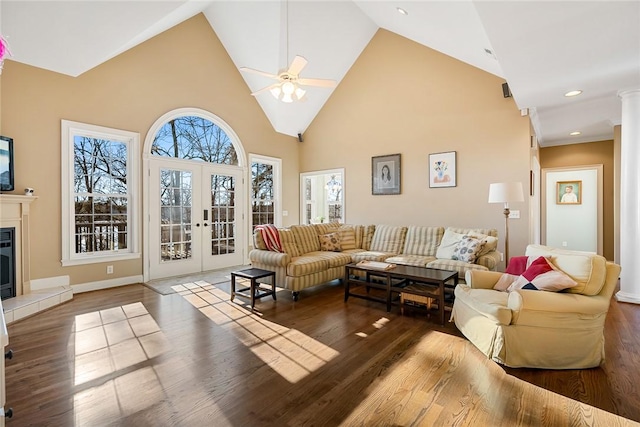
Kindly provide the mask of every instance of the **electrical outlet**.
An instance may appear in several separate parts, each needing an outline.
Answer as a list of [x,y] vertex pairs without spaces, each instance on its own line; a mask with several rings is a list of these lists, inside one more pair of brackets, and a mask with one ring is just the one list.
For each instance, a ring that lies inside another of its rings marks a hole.
[[504,254],[502,253],[500,253],[500,260],[501,262],[504,261]]
[[113,265],[108,265],[106,269],[106,273],[109,274],[113,274],[114,272],[114,270]]
[[520,211],[518,210],[512,210],[511,212],[510,210],[509,218],[512,219],[519,219],[520,217]]
[[282,216],[284,217],[288,216],[288,212],[287,210],[283,210],[282,212]]
[[562,244],[563,247],[567,247],[568,245],[569,244],[565,241],[563,241]]

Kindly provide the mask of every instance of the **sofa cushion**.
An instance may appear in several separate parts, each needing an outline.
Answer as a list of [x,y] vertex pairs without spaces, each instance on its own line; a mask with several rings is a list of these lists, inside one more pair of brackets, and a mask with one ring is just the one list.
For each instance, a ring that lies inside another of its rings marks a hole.
[[443,259],[447,260],[452,259],[454,252],[455,248],[464,235],[456,232],[449,228],[444,231],[444,233],[441,242],[437,249],[436,254],[437,259]]
[[340,236],[342,250],[348,250],[357,248],[356,243],[356,235],[354,227],[350,225],[343,225],[336,231]]
[[341,224],[337,222],[331,222],[327,223],[323,223],[310,225],[315,229],[317,234],[319,235],[323,235],[331,233],[337,231],[340,227]]
[[569,289],[568,292],[593,296],[599,294],[605,282],[606,274],[606,259],[599,255],[593,253],[578,251],[563,250],[540,245],[528,245],[525,254],[528,256],[544,256],[548,257],[555,267],[565,273],[578,283],[575,287]]
[[266,250],[278,252],[284,252],[280,241],[279,232],[275,225],[269,224],[262,224],[255,227],[256,232],[260,235],[263,243],[266,248]]
[[561,271],[557,271],[545,257],[541,256],[532,262],[530,266],[508,287],[509,292],[519,289],[541,290],[555,292],[576,286],[578,284]]
[[521,276],[504,272],[500,278],[493,287],[494,290],[507,292],[508,288]]
[[404,247],[401,254],[408,255],[415,255],[435,257],[436,252],[444,233],[444,227],[439,227],[409,226],[406,235]]
[[320,250],[320,243],[318,238],[318,234],[315,227],[312,225],[292,225],[290,228],[293,233],[297,245],[301,253],[303,254]]
[[352,262],[351,254],[341,252],[319,251],[306,254],[305,253],[305,257],[311,256],[319,259],[323,259],[327,261],[329,268],[342,267]]
[[397,255],[393,253],[373,251],[360,251],[362,252],[351,253],[351,255],[353,262],[357,262],[366,260],[369,261],[380,261],[382,262],[391,257]]
[[414,255],[406,255],[402,254],[385,259],[385,262],[396,264],[414,266],[424,267],[430,262],[436,259],[434,256]]
[[478,255],[478,257],[493,251],[497,250],[498,238],[494,236],[492,236],[474,231],[470,231],[467,235],[481,240],[483,244],[481,249]]
[[437,259],[428,263],[426,267],[439,269],[451,271],[457,271],[459,274],[459,278],[464,279],[467,270],[477,270],[490,271],[487,267],[476,264],[467,263],[463,261],[453,260]]
[[280,229],[279,231],[281,243],[284,252],[292,256],[293,257],[297,257],[302,255],[302,253],[298,247],[295,237],[291,229]]
[[326,257],[318,255],[317,256],[305,254],[304,256],[294,257],[288,265],[287,268],[287,275],[290,276],[297,277],[321,272],[329,268],[329,263]]
[[376,252],[384,252],[392,254],[400,254],[404,245],[405,238],[407,231],[407,227],[400,226],[379,225],[375,229],[371,243],[370,250]]
[[337,232],[333,232],[335,233],[331,233],[318,236],[320,244],[321,251],[327,251],[338,252],[342,251],[341,240],[340,234]]
[[464,235],[461,240],[457,243],[452,256],[451,259],[463,261],[470,263],[474,263],[483,246],[483,241],[467,235]]

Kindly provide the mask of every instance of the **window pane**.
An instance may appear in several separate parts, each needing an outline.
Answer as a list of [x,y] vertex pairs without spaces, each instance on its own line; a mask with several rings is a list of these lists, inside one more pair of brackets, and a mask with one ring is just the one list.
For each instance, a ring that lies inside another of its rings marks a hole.
[[238,165],[237,154],[229,137],[218,125],[204,118],[193,116],[184,116],[172,120],[162,126],[155,136],[151,151],[152,155],[192,160],[201,160],[207,162],[232,165]]

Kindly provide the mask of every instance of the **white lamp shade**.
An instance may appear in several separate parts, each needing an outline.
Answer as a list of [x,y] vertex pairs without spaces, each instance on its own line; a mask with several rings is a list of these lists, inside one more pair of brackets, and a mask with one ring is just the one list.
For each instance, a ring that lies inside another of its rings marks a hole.
[[509,202],[520,202],[524,201],[522,182],[512,182],[508,183],[494,183],[490,184],[488,203],[504,203],[507,207]]

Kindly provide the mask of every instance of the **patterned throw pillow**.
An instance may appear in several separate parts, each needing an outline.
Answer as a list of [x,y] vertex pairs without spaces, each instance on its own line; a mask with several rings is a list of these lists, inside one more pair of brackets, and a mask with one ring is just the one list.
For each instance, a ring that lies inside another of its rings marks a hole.
[[328,233],[330,234],[320,235],[319,237],[321,249],[323,251],[330,251],[339,252],[342,250],[341,245],[340,232]]
[[544,257],[540,256],[534,261],[530,265],[525,272],[521,275],[511,284],[507,290],[509,292],[520,289],[539,290],[554,292],[577,286],[577,282],[563,272],[558,270]]
[[482,248],[483,242],[480,240],[467,235],[464,235],[460,241],[456,245],[453,252],[451,259],[465,262],[470,263],[474,263],[478,255]]

